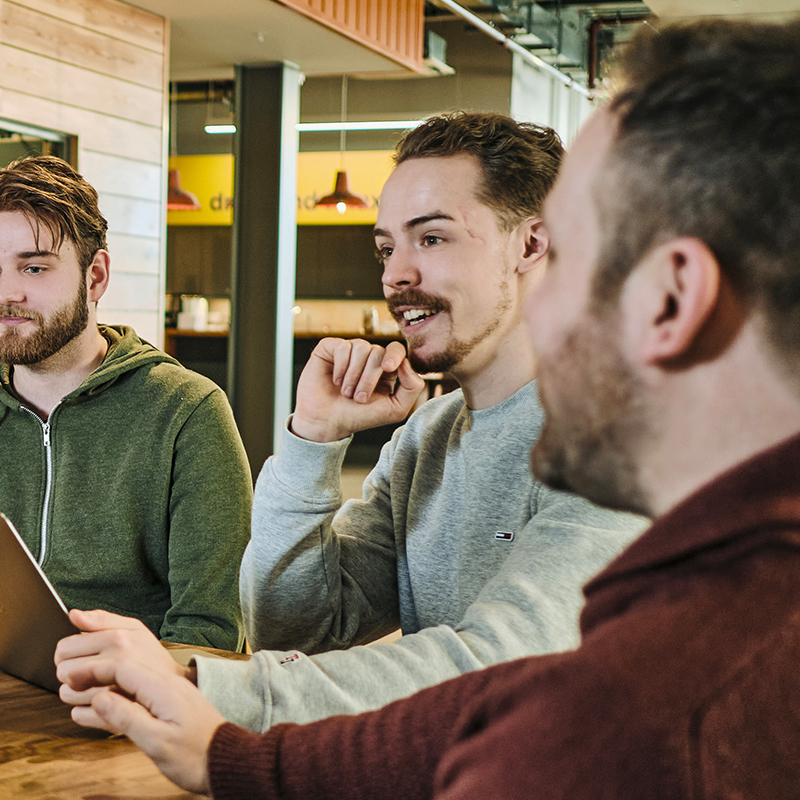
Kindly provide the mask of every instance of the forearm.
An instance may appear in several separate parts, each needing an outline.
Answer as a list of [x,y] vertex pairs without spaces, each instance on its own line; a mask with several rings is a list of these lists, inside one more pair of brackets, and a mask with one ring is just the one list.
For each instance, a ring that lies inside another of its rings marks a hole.
[[[229,724],[218,729],[209,752],[209,769],[213,794],[217,800],[247,800],[277,798],[312,800],[319,798],[362,800],[383,800],[388,796],[412,800],[431,796],[435,771],[451,740],[463,710],[490,680],[503,680],[504,673],[492,671],[477,672],[431,688],[374,712],[356,716],[339,716],[308,725],[281,725],[262,735],[250,734]],[[515,674],[524,664],[518,663],[497,668]]]
[[[352,504],[341,510],[340,474],[347,442],[321,444],[304,442],[287,431],[280,454],[266,461],[256,485],[253,507],[251,540],[245,553],[240,572],[240,596],[249,640],[254,649],[285,649],[295,647],[309,653],[347,646],[360,638],[385,614],[384,604],[397,605],[391,588],[397,580],[390,514],[382,501]],[[359,518],[356,524],[351,518],[354,513]]]

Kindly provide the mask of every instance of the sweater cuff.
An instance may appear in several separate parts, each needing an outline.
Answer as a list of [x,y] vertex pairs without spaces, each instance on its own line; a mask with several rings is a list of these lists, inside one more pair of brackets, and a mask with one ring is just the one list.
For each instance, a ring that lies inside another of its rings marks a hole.
[[215,732],[209,749],[207,765],[212,796],[216,800],[251,800],[256,797],[262,800],[279,797],[279,785],[277,773],[277,760],[282,728],[263,734],[250,733],[230,723],[224,723]]
[[270,684],[264,660],[256,655],[247,660],[235,660],[213,657],[198,656],[193,659],[197,670],[197,684],[200,691],[227,720],[250,731],[263,731],[268,728],[271,714]]
[[280,482],[291,487],[294,492],[307,497],[328,496],[332,485],[338,494],[339,488],[339,478],[347,449],[353,437],[326,443],[313,442],[301,438],[291,433],[288,422],[278,453],[267,461],[265,468],[271,467],[274,475],[280,476]]

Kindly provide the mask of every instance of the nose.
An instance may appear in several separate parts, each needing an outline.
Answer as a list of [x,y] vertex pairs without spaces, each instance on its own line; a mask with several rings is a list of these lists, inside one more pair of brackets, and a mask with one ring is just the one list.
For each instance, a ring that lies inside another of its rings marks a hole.
[[389,257],[384,259],[383,272],[381,280],[384,287],[384,292],[387,296],[399,290],[417,287],[420,283],[421,277],[412,248],[396,246]]
[[9,274],[10,272],[0,269],[0,305],[10,305],[21,304],[25,298],[24,292],[20,281],[15,279],[13,271]]

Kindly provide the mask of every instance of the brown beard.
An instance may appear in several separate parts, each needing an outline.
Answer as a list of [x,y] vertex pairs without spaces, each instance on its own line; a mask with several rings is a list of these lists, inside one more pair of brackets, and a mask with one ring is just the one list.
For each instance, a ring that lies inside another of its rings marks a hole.
[[82,278],[79,282],[79,287],[73,303],[64,306],[56,311],[49,320],[39,313],[10,306],[0,306],[0,317],[23,317],[33,320],[38,326],[36,332],[25,338],[14,328],[8,328],[4,335],[0,336],[0,363],[12,365],[31,365],[40,363],[55,354],[84,331],[88,324],[89,317],[86,281]]
[[[443,351],[422,358],[415,350],[420,343],[415,336],[412,328],[401,327],[407,343],[409,361],[414,370],[420,373],[449,372],[463,360],[473,349],[499,326],[503,314],[511,305],[508,283],[502,285],[502,298],[495,311],[493,321],[466,341],[455,339],[449,342]],[[401,306],[411,306],[420,307],[439,312],[451,312],[451,304],[445,299],[413,289],[407,289],[391,295],[387,298],[388,309],[399,322],[395,309]]]
[[[540,359],[540,396],[546,413],[544,426],[531,454],[531,468],[537,478],[554,488],[574,492],[598,504],[616,509],[648,514],[647,504],[640,488],[633,454],[649,427],[641,402],[643,387],[619,351],[617,332],[607,320],[585,320],[569,334],[557,357],[548,363]],[[547,387],[559,375],[560,407],[556,413]]]

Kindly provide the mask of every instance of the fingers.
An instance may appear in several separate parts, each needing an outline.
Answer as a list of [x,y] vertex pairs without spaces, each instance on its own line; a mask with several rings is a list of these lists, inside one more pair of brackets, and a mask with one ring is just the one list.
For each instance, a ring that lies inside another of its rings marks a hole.
[[154,644],[158,644],[158,640],[139,620],[119,616],[103,611],[86,612],[73,610],[70,614],[70,620],[86,632],[61,639],[57,645],[55,653],[55,661],[57,665],[68,659],[94,655],[113,648],[119,650],[129,650],[147,645],[151,639]]
[[398,410],[398,415],[403,418],[409,414],[424,388],[425,382],[413,369],[408,360],[404,359],[401,363],[396,373],[396,384],[393,391],[392,400]]
[[93,686],[90,688],[82,691],[78,691],[72,688],[69,684],[63,683],[59,689],[59,696],[62,701],[69,705],[74,705],[89,706],[97,694],[104,691],[108,691],[108,688],[103,686]]
[[384,363],[385,349],[379,345],[369,343],[363,340],[342,340],[333,351],[333,364],[332,379],[334,384],[341,387],[341,394],[360,403],[368,402],[378,382],[385,377]]
[[147,725],[153,721],[149,712],[135,701],[114,692],[108,690],[96,695],[90,707],[82,707],[73,709],[73,719],[80,724],[100,722],[98,724],[91,724],[92,727],[103,727],[103,729],[128,735],[134,734],[131,738],[135,740],[136,729]]
[[70,622],[82,631],[95,631],[114,628],[137,630],[146,628],[140,620],[115,614],[99,609],[87,611],[73,608],[69,613]]
[[90,708],[73,708],[73,718],[77,723],[124,734],[138,745],[156,764],[166,776],[182,787],[194,792],[209,793],[207,753],[215,731],[225,720],[194,686],[172,676],[163,676],[145,667],[128,663],[119,665],[116,675],[116,682],[133,700],[110,691],[97,694]]
[[418,388],[409,403],[405,397],[411,394],[418,379],[407,363],[404,373],[405,386],[399,398],[395,395],[398,370],[406,360],[405,346],[397,340],[384,347],[362,340],[348,340],[327,338],[318,343],[299,379],[294,413],[291,420],[291,431],[300,438],[318,442],[330,442],[344,439],[357,431],[399,422],[407,415],[419,393]]
[[[114,664],[126,660],[148,664],[164,673],[185,676],[187,669],[178,664],[152,633],[140,621],[101,612],[91,612],[92,617],[90,621],[82,617],[88,612],[78,612],[74,617],[83,624],[90,624],[95,630],[62,639],[58,644],[55,652],[56,674],[60,681],[69,687],[60,693],[63,701],[74,704],[83,704],[91,700],[94,695],[85,693],[94,688],[115,685]],[[109,622],[126,627],[107,629],[101,626]]]
[[[407,395],[410,400],[409,407],[416,399],[424,387],[424,380],[415,373],[407,358],[404,345],[400,341],[390,342],[386,348],[361,340],[340,340],[333,351],[333,381],[342,387],[342,394],[360,403],[368,403],[379,384],[389,384],[389,393],[396,392],[399,405],[406,405]],[[395,379],[399,379],[399,385],[394,388]]]
[[[113,733],[118,733],[122,731],[114,727],[101,716],[97,712],[93,706],[76,706],[71,711],[71,716],[74,722],[84,727],[95,728]],[[106,694],[114,694],[106,690]],[[126,698],[120,698],[122,701]]]

